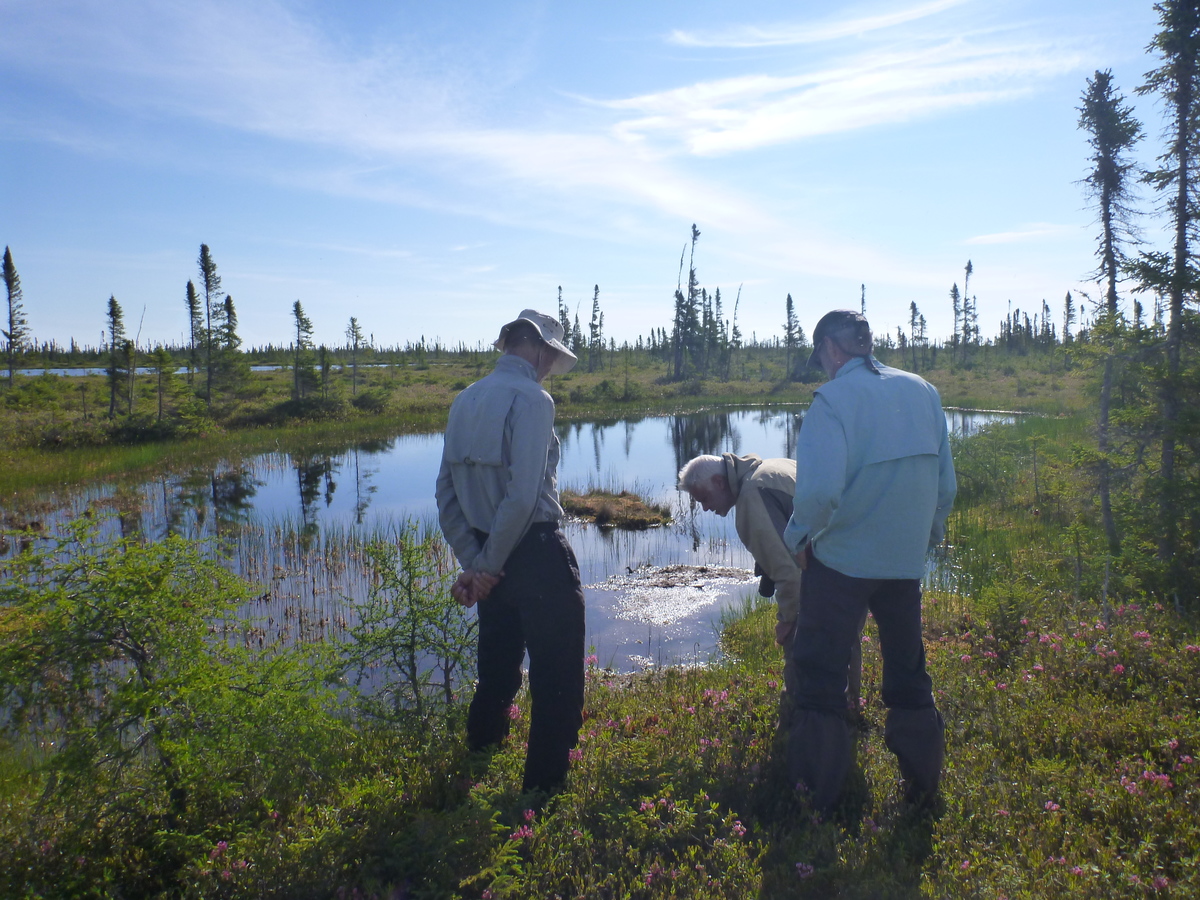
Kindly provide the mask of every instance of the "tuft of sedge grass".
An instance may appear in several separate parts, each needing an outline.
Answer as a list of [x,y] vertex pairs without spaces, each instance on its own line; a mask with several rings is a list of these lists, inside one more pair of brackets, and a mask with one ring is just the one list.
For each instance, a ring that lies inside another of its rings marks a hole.
[[661,505],[649,503],[631,491],[623,489],[618,491],[596,488],[591,488],[584,494],[565,488],[560,493],[560,500],[564,509],[568,514],[591,521],[598,525],[638,530],[669,523],[672,517],[670,509]]

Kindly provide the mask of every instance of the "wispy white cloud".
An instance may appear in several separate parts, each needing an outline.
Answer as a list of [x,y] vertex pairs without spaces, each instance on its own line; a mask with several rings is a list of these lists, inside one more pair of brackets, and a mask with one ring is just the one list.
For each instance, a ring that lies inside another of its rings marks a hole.
[[[373,45],[368,50],[333,38],[282,2],[239,3],[232,0],[169,4],[140,0],[79,0],[69,5],[0,0],[7,35],[4,68],[15,67],[65,86],[98,107],[117,109],[133,120],[194,126],[215,154],[227,138],[262,137],[246,166],[303,189],[473,217],[482,221],[593,236],[607,223],[617,223],[626,235],[644,233],[663,220],[716,224],[743,248],[742,271],[790,269],[854,282],[866,268],[921,283],[925,273],[905,270],[903,255],[865,250],[862,241],[808,233],[773,214],[771,199],[744,194],[701,172],[686,156],[715,156],[926,117],[1036,91],[1040,81],[1079,66],[1072,48],[978,38],[910,40],[897,48],[851,58],[827,56],[800,72],[763,71],[563,109],[554,129],[524,126],[517,116],[494,128],[480,110],[480,87],[470,72],[417,46]],[[822,40],[917,21],[961,1],[938,0],[899,13],[826,25]],[[403,258],[403,251],[360,250],[361,255]],[[110,155],[120,134],[104,133]],[[73,145],[87,152],[87,135]],[[145,152],[131,143],[126,152]]]
[[1066,234],[1073,234],[1078,228],[1074,226],[1058,225],[1048,223],[1032,223],[1015,230],[975,236],[967,239],[962,242],[967,245],[987,245],[1020,243],[1033,241],[1048,237],[1060,236]]
[[[80,94],[139,118],[199,123],[276,141],[274,167],[271,178],[300,178],[309,187],[463,212],[473,206],[475,214],[508,191],[537,189],[545,198],[579,206],[583,196],[683,216],[701,195],[710,211],[744,227],[762,222],[752,205],[716,186],[702,184],[654,154],[608,132],[605,122],[582,123],[576,131],[481,127],[469,75],[442,60],[421,59],[421,49],[381,45],[367,55],[329,40],[313,23],[300,19],[283,3],[242,4],[220,0],[195,4],[123,3],[117,12],[100,0],[80,0],[67,9],[17,3],[7,37],[17,51],[7,62],[69,86]],[[286,153],[288,144],[327,149],[343,155],[320,173]]]
[[919,20],[962,4],[969,0],[934,0],[927,3],[893,12],[815,23],[781,23],[769,26],[740,25],[713,31],[673,31],[667,39],[672,43],[685,46],[712,48],[750,48],[814,44],[863,34],[889,28]]
[[911,121],[955,109],[1002,101],[1033,91],[1044,80],[1076,69],[1081,57],[1069,47],[1022,44],[984,46],[961,38],[925,47],[865,55],[830,67],[790,76],[757,75],[703,82],[667,91],[607,102],[609,109],[641,113],[618,124],[615,132],[631,142],[655,139],[699,155],[717,155],[805,139],[814,136]]

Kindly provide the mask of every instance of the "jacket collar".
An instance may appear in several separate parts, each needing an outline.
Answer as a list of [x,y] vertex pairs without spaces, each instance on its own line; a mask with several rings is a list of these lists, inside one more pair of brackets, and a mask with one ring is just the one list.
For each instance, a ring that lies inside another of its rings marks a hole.
[[739,456],[729,451],[721,455],[725,465],[725,475],[735,502],[739,495],[741,482],[755,471],[762,463],[762,458],[755,454]]
[[494,371],[528,378],[533,381],[537,382],[537,371],[529,362],[514,354],[501,354],[495,365]]

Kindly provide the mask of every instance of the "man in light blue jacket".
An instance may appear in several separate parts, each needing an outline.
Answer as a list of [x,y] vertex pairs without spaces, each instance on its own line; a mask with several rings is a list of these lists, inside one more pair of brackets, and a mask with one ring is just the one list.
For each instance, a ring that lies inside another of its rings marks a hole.
[[897,756],[909,803],[928,804],[937,792],[944,755],[944,722],[934,703],[930,678],[926,672],[921,623],[921,583],[928,549],[941,542],[956,488],[945,417],[936,389],[916,375],[882,365],[872,355],[872,336],[866,318],[850,310],[836,310],[824,316],[813,331],[814,349],[808,365],[824,369],[830,381],[817,390],[797,439],[797,488],[784,539],[804,571],[796,636],[792,649],[798,683],[789,741],[789,765],[794,781],[808,787],[815,807],[827,813],[837,805],[853,755],[853,732],[845,716],[846,671],[863,614],[869,608],[877,624],[883,663],[882,697],[888,709],[884,742]]

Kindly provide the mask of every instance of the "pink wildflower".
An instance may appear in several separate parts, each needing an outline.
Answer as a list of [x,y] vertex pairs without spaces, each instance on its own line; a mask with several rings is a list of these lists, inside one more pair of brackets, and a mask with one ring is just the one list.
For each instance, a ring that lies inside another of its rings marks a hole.
[[1010,814],[1008,810],[1002,808],[997,811],[997,815],[1004,817],[1008,817]]
[[522,825],[510,835],[510,840],[516,842],[533,836],[532,828],[528,825]]
[[1061,808],[1058,804],[1052,801],[1047,801],[1044,806],[1045,810],[1050,811],[1057,811]]
[[570,761],[574,762],[578,761],[582,759],[583,753],[582,749],[578,748],[574,748],[569,751],[569,757]]
[[511,720],[517,720],[520,716],[520,710],[518,705],[512,703],[508,710],[508,715]]
[[532,823],[536,816],[536,812],[532,809],[525,809],[523,813],[523,818],[526,823]]
[[1121,664],[1116,664],[1113,668],[1113,672],[1119,675],[1125,673],[1125,667]]
[[595,666],[598,662],[598,658],[596,654],[589,654],[585,659],[585,664],[589,666]]
[[971,656],[969,654],[965,654],[960,657],[960,662],[968,662],[971,660]]
[[1136,796],[1141,796],[1143,793],[1136,783],[1126,776],[1122,776],[1120,783],[1129,794]]

